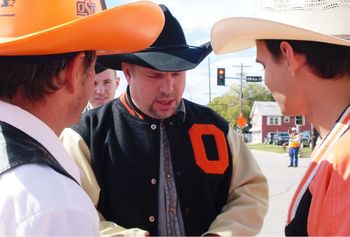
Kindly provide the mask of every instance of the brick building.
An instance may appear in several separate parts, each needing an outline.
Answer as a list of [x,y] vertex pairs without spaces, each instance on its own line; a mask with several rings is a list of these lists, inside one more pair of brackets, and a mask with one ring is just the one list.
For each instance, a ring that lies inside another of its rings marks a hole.
[[252,143],[263,143],[266,136],[269,132],[287,132],[292,127],[298,127],[299,132],[309,131],[311,128],[311,124],[302,116],[302,125],[296,125],[296,116],[283,116],[278,105],[276,102],[256,101],[253,105],[250,115],[250,122],[252,126],[250,130],[252,133]]

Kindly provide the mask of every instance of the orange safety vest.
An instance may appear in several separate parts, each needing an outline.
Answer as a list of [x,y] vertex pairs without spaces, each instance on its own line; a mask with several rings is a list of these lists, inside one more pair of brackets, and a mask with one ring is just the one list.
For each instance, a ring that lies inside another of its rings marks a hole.
[[289,141],[289,147],[291,148],[295,148],[300,147],[300,138],[298,134],[294,135],[291,135]]

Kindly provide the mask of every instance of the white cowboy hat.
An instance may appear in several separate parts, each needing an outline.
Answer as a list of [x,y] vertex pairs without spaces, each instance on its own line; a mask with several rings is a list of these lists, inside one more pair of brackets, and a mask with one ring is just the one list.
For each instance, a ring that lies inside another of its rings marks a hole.
[[112,53],[123,53],[142,50],[152,44],[156,39],[160,33],[164,25],[164,16],[162,11],[157,4],[150,2],[140,2],[127,4],[102,11],[103,5],[99,0],[1,0],[0,4],[0,56],[17,55],[32,55],[55,54],[70,52],[90,50],[97,50],[99,54]]
[[224,19],[219,21],[214,24],[211,30],[211,40],[213,51],[218,54],[227,53],[254,47],[256,39],[276,39],[295,40],[314,41],[346,46],[350,46],[350,1],[338,0],[320,0],[316,1],[296,0],[262,0],[258,10],[259,11],[257,17],[233,17]]

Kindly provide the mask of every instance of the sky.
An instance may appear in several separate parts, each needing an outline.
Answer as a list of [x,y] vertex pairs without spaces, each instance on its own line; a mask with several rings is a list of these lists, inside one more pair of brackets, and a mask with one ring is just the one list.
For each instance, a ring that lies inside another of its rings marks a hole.
[[[223,18],[237,16],[254,16],[256,11],[256,0],[161,0],[153,0],[153,2],[166,5],[182,26],[185,34],[188,45],[198,46],[210,40],[210,30],[214,23]],[[226,79],[226,86],[216,86],[216,76],[217,68],[226,68],[226,76],[238,78],[241,73],[242,68],[245,75],[254,76],[263,76],[263,67],[255,62],[255,48],[233,53],[222,55],[216,55],[212,53],[199,65],[194,69],[187,71],[187,77],[186,88],[183,97],[199,104],[206,105],[214,98],[222,95],[227,92],[232,84],[240,85],[240,80]],[[126,0],[105,0],[108,8],[136,1]],[[117,72],[121,79],[120,86],[117,91],[117,96],[125,90],[127,84],[122,72]]]

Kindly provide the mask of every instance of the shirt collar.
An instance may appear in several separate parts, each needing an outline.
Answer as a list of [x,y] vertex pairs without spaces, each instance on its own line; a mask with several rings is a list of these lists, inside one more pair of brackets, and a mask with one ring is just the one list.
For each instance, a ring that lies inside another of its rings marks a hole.
[[13,126],[22,131],[37,141],[45,147],[50,153],[70,175],[76,180],[80,183],[80,176],[79,169],[67,152],[55,133],[43,122],[39,119],[30,113],[17,106],[10,104],[0,100],[0,120]]
[[186,109],[185,104],[183,99],[182,99],[177,109],[177,112],[176,112],[180,117],[183,123],[185,121]]

